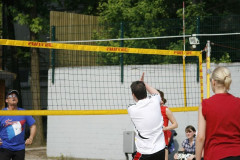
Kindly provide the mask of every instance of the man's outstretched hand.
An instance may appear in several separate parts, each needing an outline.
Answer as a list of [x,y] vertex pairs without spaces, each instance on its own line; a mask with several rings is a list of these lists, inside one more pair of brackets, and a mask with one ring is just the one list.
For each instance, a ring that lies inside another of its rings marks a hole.
[[141,77],[140,80],[140,81],[144,81],[144,72],[143,72]]

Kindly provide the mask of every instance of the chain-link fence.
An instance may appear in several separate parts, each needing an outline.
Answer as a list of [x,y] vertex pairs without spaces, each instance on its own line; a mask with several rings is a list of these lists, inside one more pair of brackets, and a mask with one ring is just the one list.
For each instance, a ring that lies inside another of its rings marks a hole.
[[[183,50],[184,46],[183,41],[183,24],[182,19],[162,19],[155,21],[128,22],[110,23],[106,24],[96,23],[80,25],[57,25],[50,27],[56,31],[51,30],[51,40],[60,41],[66,41],[65,43],[72,41],[77,44],[82,44],[108,46],[138,48],[176,50]],[[208,40],[210,40],[212,48],[211,55],[211,61],[217,63],[223,62],[226,63],[240,62],[239,46],[238,46],[240,39],[240,16],[220,16],[218,17],[197,17],[187,18],[185,21],[186,50],[203,50]],[[41,92],[41,106],[43,109],[47,109],[48,75],[48,69],[54,67],[77,66],[108,65],[127,65],[136,63],[140,64],[155,64],[182,63],[182,57],[162,57],[159,59],[153,55],[149,55],[105,54],[94,54],[98,57],[92,57],[93,54],[76,51],[64,51],[63,57],[52,56],[54,51],[50,52],[50,50],[40,49],[38,50],[40,65],[39,69]],[[27,109],[31,109],[32,104],[30,88],[31,73],[30,58],[30,52],[29,48],[3,47],[3,67],[5,70],[13,72],[17,74],[17,78],[12,85],[6,86],[9,88],[19,89],[22,96],[22,100],[20,105]],[[201,43],[194,48],[189,42],[189,36],[192,36],[194,33]],[[198,66],[195,57],[188,57],[187,62],[192,63],[196,63],[196,69]],[[99,59],[102,59],[106,60],[99,63]],[[205,54],[203,54],[203,60],[205,60]]]

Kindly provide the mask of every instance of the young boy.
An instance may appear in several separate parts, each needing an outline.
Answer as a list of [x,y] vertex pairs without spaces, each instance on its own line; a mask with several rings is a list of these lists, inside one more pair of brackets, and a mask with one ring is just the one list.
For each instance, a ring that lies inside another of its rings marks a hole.
[[[154,160],[164,160],[165,154],[165,141],[163,131],[163,118],[161,114],[160,105],[161,98],[158,91],[144,82],[144,72],[140,80],[141,81],[136,81],[131,84],[131,89],[133,98],[136,102],[136,104],[130,105],[128,109],[128,112],[135,127],[135,134],[136,132],[135,141],[137,151],[135,155],[133,155],[133,160],[141,160],[145,159]],[[147,92],[149,92],[151,96],[147,97]]]

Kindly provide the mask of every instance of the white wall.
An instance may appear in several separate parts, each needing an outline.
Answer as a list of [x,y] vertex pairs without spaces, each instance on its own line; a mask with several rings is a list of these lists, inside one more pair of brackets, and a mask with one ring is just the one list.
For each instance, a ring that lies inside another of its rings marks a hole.
[[48,126],[47,149],[47,155],[51,157],[55,157],[63,155],[66,156],[80,158],[103,159],[125,159],[125,156],[123,152],[123,138],[123,131],[133,130],[132,125],[128,115],[98,115],[96,116],[48,116]]
[[[164,69],[169,72],[161,73],[157,67],[163,68],[164,66],[151,66],[138,66],[131,69],[131,66],[125,67],[125,81],[123,84],[119,82],[119,68],[117,67],[110,68],[110,67],[94,72],[95,76],[86,78],[86,76],[92,76],[91,72],[94,69],[88,70],[90,68],[71,68],[70,70],[65,68],[56,69],[55,74],[55,83],[51,85],[51,70],[49,70],[48,99],[49,109],[99,109],[94,107],[104,105],[107,107],[101,107],[100,109],[111,109],[111,107],[119,109],[126,109],[126,106],[133,101],[132,100],[129,86],[131,82],[138,79],[145,68],[151,69],[146,74],[146,81],[151,80],[151,85],[161,89],[165,90],[167,99],[170,107],[175,105],[181,106],[183,102],[179,102],[180,96],[172,93],[177,92],[182,93],[181,86],[170,86],[173,88],[166,88],[169,86],[160,82],[164,82],[163,78],[168,75],[173,74],[179,75],[179,81],[183,80],[180,73],[168,66]],[[80,115],[78,116],[48,116],[47,141],[47,155],[50,157],[58,157],[62,155],[70,157],[81,158],[115,160],[124,160],[125,156],[123,152],[123,131],[130,131],[134,129],[128,115],[104,115],[84,116]],[[179,144],[185,139],[185,127],[190,124],[194,126],[197,130],[197,112],[175,112],[174,114],[179,124],[179,126],[176,130],[178,134],[176,139]],[[239,91],[240,74],[239,73],[239,64],[234,64],[229,67],[233,73],[234,79],[232,87],[234,91]],[[108,86],[115,90],[108,95],[106,95],[108,99],[112,99],[112,101],[106,102],[99,98],[97,100],[96,96],[103,96],[104,92],[103,88]],[[188,96],[188,102],[191,103],[199,104],[201,101],[193,97],[200,95],[193,93]],[[189,87],[188,92],[198,92],[198,83],[194,84],[195,78],[193,74],[193,82]],[[112,74],[114,78],[110,79],[99,78],[100,75]],[[81,89],[87,86],[94,86],[95,88],[90,91]],[[205,65],[203,66],[204,84],[206,84],[205,71]],[[98,81],[107,81],[108,83],[104,84],[102,83],[96,84],[95,79]],[[68,72],[68,79],[64,79],[66,71]],[[189,67],[188,70],[194,70],[194,65]],[[206,86],[204,86],[204,93],[206,96]],[[91,96],[83,98],[86,93]],[[74,98],[78,99],[78,101],[74,102]],[[95,94],[97,89],[99,93]],[[115,97],[111,97],[112,93]],[[89,100],[89,97],[94,100]]]

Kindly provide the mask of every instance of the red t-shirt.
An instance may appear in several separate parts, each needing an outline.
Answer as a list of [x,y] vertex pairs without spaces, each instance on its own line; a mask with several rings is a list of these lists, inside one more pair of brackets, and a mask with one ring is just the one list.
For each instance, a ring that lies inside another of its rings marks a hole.
[[216,94],[208,99],[204,99],[202,102],[202,112],[204,117],[206,121],[206,135],[204,147],[204,160],[218,160],[226,157],[235,156],[240,156],[240,98],[235,97],[228,93],[222,93],[220,94]]
[[[164,120],[163,126],[167,127],[168,125],[169,120],[166,114],[166,108],[169,108],[166,106],[161,106],[161,111],[163,118],[163,122]],[[169,143],[168,138],[172,137],[171,136],[171,131],[167,130],[168,131],[164,131],[165,142],[167,146]]]

